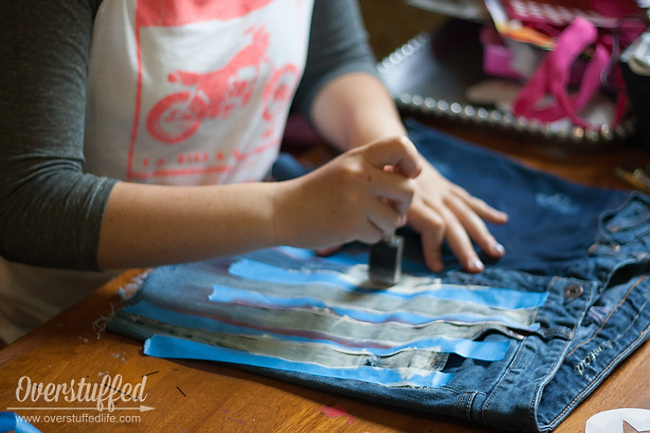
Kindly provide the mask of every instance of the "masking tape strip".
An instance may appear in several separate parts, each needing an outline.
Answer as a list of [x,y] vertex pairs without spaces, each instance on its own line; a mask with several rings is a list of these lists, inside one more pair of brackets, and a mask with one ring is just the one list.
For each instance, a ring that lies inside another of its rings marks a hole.
[[[362,293],[343,290],[333,286],[313,284],[306,284],[301,286],[277,284],[267,284],[259,282],[244,281],[240,279],[227,279],[220,282],[215,282],[216,287],[225,287],[225,292],[230,287],[282,298],[295,298],[298,291],[300,297],[317,299],[329,305],[368,311],[388,313],[402,311],[429,317],[447,316],[452,313],[458,313],[467,314],[478,317],[502,317],[522,326],[527,326],[535,321],[536,309],[523,309],[509,310],[456,300],[438,299],[424,295],[420,296],[395,297],[378,293]],[[410,292],[418,290],[412,287],[413,281],[410,281],[406,287],[400,287],[401,292]],[[218,300],[219,293],[214,295],[214,301]]]
[[347,368],[329,368],[314,363],[290,361],[280,358],[254,354],[233,349],[229,349],[166,336],[155,335],[144,342],[144,353],[150,356],[165,358],[194,359],[240,364],[257,367],[270,368],[284,371],[309,374],[324,377],[357,380],[389,386],[438,387],[446,385],[452,379],[452,374],[408,368],[386,369],[366,366]]
[[424,325],[436,321],[442,321],[460,323],[478,323],[488,321],[501,323],[513,328],[533,331],[539,325],[535,324],[519,323],[511,318],[504,315],[499,315],[497,311],[493,316],[489,316],[460,312],[454,312],[444,315],[432,316],[406,311],[395,311],[387,312],[355,308],[341,304],[332,303],[311,297],[283,297],[218,285],[214,285],[213,293],[209,296],[209,301],[250,306],[260,308],[281,310],[286,309],[327,309],[341,316],[348,316],[360,321],[375,323],[383,323],[392,321],[414,325]]
[[[524,338],[519,334],[513,333],[513,329],[502,323],[485,321],[473,324],[466,324],[438,321],[422,325],[414,325],[397,322],[374,323],[358,321],[348,316],[340,316],[329,310],[317,309],[303,310],[299,309],[281,310],[278,315],[278,310],[264,309],[213,302],[205,302],[205,296],[201,302],[196,301],[188,302],[186,298],[192,296],[193,287],[184,287],[182,291],[176,290],[172,297],[162,296],[143,296],[139,298],[166,309],[214,319],[219,321],[275,333],[292,333],[317,338],[322,334],[326,334],[328,339],[335,339],[339,336],[347,341],[383,341],[392,345],[404,344],[417,339],[424,335],[431,336],[445,336],[449,338],[473,340],[489,330],[495,331],[516,339]],[[534,332],[539,328],[539,324],[521,330]]]
[[356,280],[350,276],[342,273],[328,270],[291,270],[248,259],[242,259],[230,265],[229,274],[245,279],[269,283],[292,285],[316,284],[333,286],[340,289],[357,293],[366,293],[375,296],[387,296],[408,299],[418,296],[427,296],[440,299],[456,300],[505,309],[526,309],[540,307],[547,299],[548,293],[527,292],[486,286],[469,286],[445,284],[437,284],[432,280],[429,290],[423,290],[416,293],[401,293],[396,290],[387,289],[379,291],[375,289],[361,286],[368,281]]
[[498,361],[503,359],[509,346],[509,342],[491,342],[475,341],[464,339],[454,339],[443,337],[425,337],[401,345],[391,346],[382,341],[365,341],[363,346],[344,345],[336,341],[327,339],[309,338],[293,334],[280,334],[242,326],[238,326],[199,316],[180,313],[160,308],[145,301],[140,301],[136,305],[124,307],[124,310],[129,313],[138,315],[169,324],[189,328],[199,329],[213,332],[256,337],[267,340],[271,339],[296,344],[319,344],[326,345],[339,352],[350,354],[371,354],[379,356],[389,356],[404,350],[423,350],[447,353],[454,353],[462,357],[486,361]]

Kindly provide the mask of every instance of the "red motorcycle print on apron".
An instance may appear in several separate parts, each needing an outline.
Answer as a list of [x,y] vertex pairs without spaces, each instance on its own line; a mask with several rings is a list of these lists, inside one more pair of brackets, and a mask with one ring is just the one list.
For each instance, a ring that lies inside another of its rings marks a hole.
[[[262,27],[248,30],[246,34],[252,34],[252,42],[236,54],[224,68],[203,74],[179,70],[169,74],[168,82],[179,83],[189,88],[165,96],[154,105],[147,116],[146,125],[148,132],[156,139],[170,145],[179,143],[190,137],[198,130],[205,119],[228,119],[234,110],[247,105],[255,89],[262,65],[269,62],[266,54],[269,44],[269,34]],[[273,76],[264,91],[263,98],[264,108],[263,119],[269,121],[289,103],[293,88],[298,78],[297,68],[291,64],[273,71]]]

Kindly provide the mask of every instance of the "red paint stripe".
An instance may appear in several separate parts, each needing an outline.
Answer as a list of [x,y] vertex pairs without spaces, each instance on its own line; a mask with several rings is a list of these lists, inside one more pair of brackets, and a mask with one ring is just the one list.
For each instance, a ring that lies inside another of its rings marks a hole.
[[[363,340],[352,339],[323,331],[311,329],[290,328],[286,328],[269,325],[252,323],[248,321],[206,312],[200,312],[176,306],[172,311],[177,313],[208,318],[220,322],[236,326],[283,335],[290,336],[303,337],[313,339],[327,340],[347,347],[356,348],[368,348],[389,349],[393,347],[389,344],[383,344],[377,341],[371,342]],[[155,304],[159,308],[166,308],[160,305]]]

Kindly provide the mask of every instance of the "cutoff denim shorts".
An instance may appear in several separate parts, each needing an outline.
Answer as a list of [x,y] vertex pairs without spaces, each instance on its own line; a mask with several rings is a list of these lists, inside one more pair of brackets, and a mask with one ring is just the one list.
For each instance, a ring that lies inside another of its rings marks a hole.
[[[641,193],[581,186],[529,168],[502,155],[456,139],[409,119],[407,123],[410,136],[421,152],[443,175],[493,206],[508,213],[510,218],[507,224],[488,227],[508,251],[502,259],[491,261],[479,251],[487,267],[481,274],[469,274],[462,271],[450,251],[445,250],[446,271],[434,277],[443,284],[468,287],[498,287],[520,292],[543,295],[543,302],[529,312],[538,326],[534,328],[502,328],[488,321],[478,323],[477,340],[505,346],[503,359],[489,361],[450,354],[436,361],[435,368],[452,378],[436,387],[386,386],[352,378],[341,378],[261,366],[238,366],[258,373],[319,389],[435,414],[443,414],[504,429],[523,431],[551,431],[597,387],[617,365],[648,338],[650,327],[650,261],[650,197]],[[207,265],[189,264],[154,270],[131,300],[131,304],[145,299],[151,302],[164,297],[167,306],[188,296],[190,288],[204,284]],[[120,312],[108,324],[109,330],[143,340],[157,333],[156,327],[133,319],[134,315]],[[422,263],[418,236],[407,228],[402,232],[407,242],[405,269],[409,274],[428,275]],[[250,256],[283,267],[291,268],[291,261],[272,257],[263,252]],[[338,266],[363,247],[353,245],[340,253]]]

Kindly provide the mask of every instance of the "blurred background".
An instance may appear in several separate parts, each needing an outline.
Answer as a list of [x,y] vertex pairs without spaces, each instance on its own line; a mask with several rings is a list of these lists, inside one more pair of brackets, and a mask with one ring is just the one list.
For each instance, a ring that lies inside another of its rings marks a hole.
[[423,31],[428,31],[448,19],[446,16],[426,11],[420,8],[413,6],[401,0],[359,0],[360,6],[369,35],[369,41],[374,51],[378,61],[380,61],[391,53],[398,47],[402,45]]

